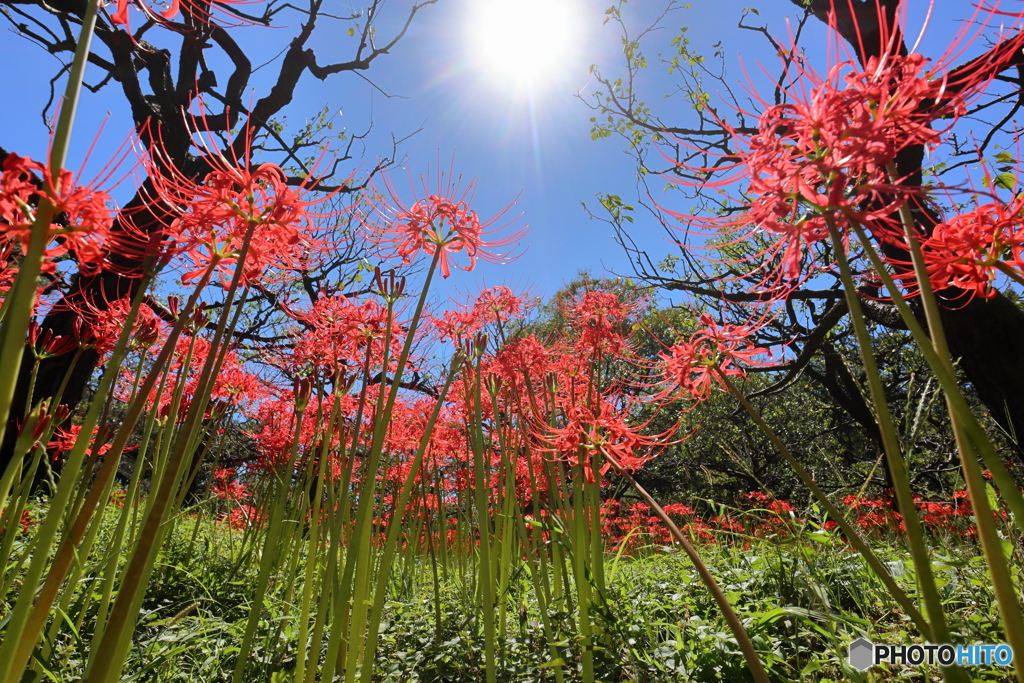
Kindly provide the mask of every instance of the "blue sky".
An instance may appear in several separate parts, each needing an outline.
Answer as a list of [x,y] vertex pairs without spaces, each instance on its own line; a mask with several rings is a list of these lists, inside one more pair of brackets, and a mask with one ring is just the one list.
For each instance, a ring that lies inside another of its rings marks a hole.
[[[478,179],[475,208],[487,216],[519,197],[509,216],[522,213],[519,223],[531,226],[523,254],[515,263],[501,267],[484,265],[472,274],[455,273],[446,285],[465,291],[500,283],[529,286],[535,294],[550,295],[582,268],[598,273],[627,267],[606,225],[589,219],[580,202],[595,205],[599,191],[632,196],[634,167],[618,140],[591,141],[589,111],[575,96],[595,86],[587,68],[593,63],[612,64],[621,58],[621,44],[614,26],[602,26],[608,0],[554,0],[571,4],[579,37],[569,58],[551,67],[544,82],[533,89],[521,87],[482,63],[472,52],[471,31],[464,18],[477,0],[444,0],[424,10],[392,54],[381,57],[366,74],[373,84],[346,73],[324,82],[306,76],[287,115],[291,126],[325,106],[341,112],[334,124],[361,133],[372,118],[373,130],[366,143],[363,167],[372,164],[377,155],[390,153],[391,134],[401,138],[423,128],[399,148],[406,164],[392,173],[398,186],[406,185],[405,173],[418,174],[454,158],[456,171]],[[18,93],[19,106],[5,109],[6,132],[0,144],[21,154],[43,157],[48,134],[40,117],[58,61],[8,30],[0,40],[0,79],[7,93]],[[106,150],[116,147],[128,134],[130,124],[121,92],[115,83],[96,94],[84,93],[68,166],[76,168],[102,124],[106,126],[89,167],[103,161]],[[255,64],[274,56],[294,29],[242,28]],[[339,29],[321,32],[315,46],[322,60],[348,58],[355,41]],[[403,12],[396,2],[382,23],[381,36]],[[273,73],[272,65],[259,73],[268,79]]]
[[[602,25],[610,0],[547,0],[568,7],[578,39],[567,56],[546,68],[544,81],[533,88],[524,87],[479,56],[467,17],[482,0],[444,0],[424,10],[394,51],[378,60],[366,74],[372,83],[346,73],[323,82],[306,76],[288,113],[288,123],[294,127],[325,106],[337,114],[334,125],[361,133],[372,119],[374,128],[366,143],[363,167],[369,166],[379,154],[389,154],[391,136],[403,137],[422,129],[399,147],[404,168],[392,171],[397,186],[404,187],[407,172],[416,175],[454,159],[456,171],[479,180],[474,205],[481,215],[490,215],[519,197],[509,216],[523,213],[519,223],[530,225],[522,256],[513,264],[499,267],[484,264],[473,274],[455,273],[445,285],[445,293],[472,292],[486,285],[510,284],[547,297],[583,268],[600,275],[607,270],[628,274],[628,266],[607,225],[589,219],[580,202],[597,208],[596,193],[617,193],[628,201],[635,196],[635,167],[619,139],[590,140],[590,112],[576,96],[596,87],[587,67],[599,63],[607,76],[613,74],[621,61],[621,40],[615,25]],[[57,61],[9,31],[0,38],[0,80],[6,93],[17,93],[18,108],[5,108],[6,131],[0,144],[26,155],[43,156],[47,135],[39,117]],[[734,28],[745,3],[726,0],[700,3],[671,15],[658,39],[663,45],[680,26],[688,24],[695,51],[709,53],[712,45],[723,39],[733,79],[740,79],[739,50],[748,72],[756,73],[759,58],[775,65],[761,38]],[[110,111],[97,156],[126,137],[130,125],[120,91],[115,84],[96,95],[85,94],[70,164],[73,169]],[[252,27],[242,30],[255,64],[272,58],[295,30]],[[646,93],[654,105],[678,109],[674,123],[686,123],[690,114],[682,101],[659,101],[670,85],[652,50]],[[321,61],[348,59],[355,44],[340,24],[336,30],[321,31],[314,45]],[[639,221],[635,234],[656,254],[670,251],[656,226]],[[768,20],[774,33],[786,35],[785,14],[796,14],[790,3],[778,2]],[[384,38],[402,13],[402,4],[393,3],[379,33]],[[640,18],[663,4],[646,0],[625,7]],[[273,64],[258,73],[268,80],[273,74]],[[820,25],[811,27],[821,41]]]

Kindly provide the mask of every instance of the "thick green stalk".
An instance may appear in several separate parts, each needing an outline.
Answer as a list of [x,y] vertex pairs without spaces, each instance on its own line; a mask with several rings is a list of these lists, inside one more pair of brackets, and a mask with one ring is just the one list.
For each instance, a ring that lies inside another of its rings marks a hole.
[[701,579],[714,599],[734,636],[742,652],[754,679],[758,683],[771,683],[757,653],[734,609],[695,549],[686,537],[652,496],[607,452],[602,453],[619,475],[626,479],[666,526],[694,565]]
[[474,489],[479,539],[478,552],[478,577],[482,603],[481,607],[484,627],[485,672],[486,683],[496,683],[495,640],[495,600],[491,561],[491,541],[492,535],[489,505],[489,468],[485,468],[484,457],[481,382],[481,367],[482,349],[478,349],[473,382],[474,416],[470,426],[471,431],[470,438],[474,467]]
[[108,609],[113,596],[118,564],[131,519],[138,504],[138,493],[146,456],[148,452],[156,417],[156,411],[150,411],[145,422],[137,456],[125,498],[124,506],[112,539],[100,591],[101,600],[97,611],[94,639],[100,637],[105,627]]
[[402,522],[418,476],[420,471],[424,455],[429,445],[433,429],[439,416],[449,389],[462,363],[461,354],[457,353],[450,365],[445,382],[436,399],[435,405],[428,419],[417,450],[402,486],[400,494],[391,511],[391,518],[381,559],[377,569],[377,578],[373,602],[368,620],[367,639],[360,676],[362,683],[371,683],[373,671],[373,663],[379,636],[379,626],[382,618],[387,591],[387,585],[391,575],[391,569],[400,536],[405,526]]
[[953,409],[972,444],[990,470],[996,485],[1014,516],[1014,520],[1020,530],[1024,533],[1024,497],[981,425],[969,407],[957,382],[955,374],[934,348],[930,338],[917,320],[898,287],[885,269],[884,264],[860,226],[852,223],[852,228],[861,242],[876,272],[889,292],[892,300],[915,340],[927,363],[934,373],[948,401],[952,403]]
[[[986,486],[976,455],[969,446],[970,438],[952,401],[946,399],[961,459],[963,473],[974,512],[980,540],[992,580],[1008,643],[1017,651],[1024,651],[1024,616],[999,535],[989,506]],[[931,285],[909,207],[905,203],[901,208],[901,218],[921,296],[932,344],[946,374],[953,375],[953,365],[941,321],[941,315]],[[1018,681],[1024,683],[1024,664],[1017,663],[1015,667]],[[896,169],[890,164],[889,173],[893,177]]]
[[240,683],[244,680],[266,594],[272,573],[280,552],[279,545],[283,529],[285,506],[287,502],[295,462],[301,441],[301,431],[306,403],[301,401],[296,407],[296,422],[288,461],[285,467],[276,472],[275,485],[270,516],[267,522],[267,530],[260,564],[255,593],[251,605],[233,676],[232,683]]
[[826,217],[829,232],[843,284],[851,322],[859,344],[861,357],[872,398],[895,493],[906,528],[907,539],[932,633],[926,635],[934,644],[950,643],[950,636],[923,531],[913,498],[909,477],[894,423],[890,413],[883,383],[871,346],[871,341],[842,239],[833,221]]
[[878,559],[869,546],[846,519],[842,512],[836,507],[766,422],[733,382],[716,366],[714,369],[718,378],[741,404],[755,423],[769,439],[777,450],[784,458],[815,497],[825,508],[830,518],[835,522],[854,548],[860,553],[890,594],[922,633],[929,638],[931,633],[931,626],[902,589],[897,584],[883,563]]
[[[438,248],[429,267],[403,346],[396,364],[391,390],[386,393],[387,399],[382,407],[379,403],[373,419],[373,434],[365,469],[357,508],[353,541],[348,552],[355,553],[347,558],[345,574],[354,575],[347,639],[349,650],[345,653],[345,680],[355,680],[363,646],[367,614],[368,594],[372,573],[372,517],[375,504],[376,479],[382,456],[385,438],[400,388],[401,379],[413,345],[417,328],[422,316],[431,282],[442,252]],[[394,305],[389,300],[388,311],[388,331],[390,331]],[[382,371],[387,372],[386,364]]]
[[[23,591],[13,610],[0,651],[0,682],[13,683],[21,678],[20,670],[25,667],[49,617],[50,609],[64,580],[93,513],[90,509],[86,514],[78,515],[63,539],[43,586],[37,591]],[[25,586],[38,586],[50,556],[50,549],[60,527],[63,514],[68,512],[72,494],[78,489],[86,449],[98,420],[102,406],[101,401],[93,401],[82,423],[81,432],[65,463],[61,478],[50,504],[50,510],[37,533],[32,561],[24,580]],[[97,388],[97,396],[107,395],[124,356],[130,334],[130,324],[121,333],[112,356]],[[85,499],[95,507],[101,493],[102,485],[97,485]]]
[[[28,324],[35,304],[37,283],[40,274],[46,246],[50,240],[51,225],[56,209],[48,197],[42,195],[36,213],[28,248],[20,264],[17,278],[4,302],[3,318],[0,322],[0,356],[6,368],[19,368],[24,351]],[[86,7],[64,96],[61,101],[57,124],[50,150],[49,174],[54,186],[54,191],[59,192],[59,173],[65,162],[96,21],[99,0],[89,0]],[[4,438],[19,372],[0,372],[0,442]],[[9,670],[0,667],[0,672]]]
[[[181,479],[180,474],[200,429],[213,378],[213,368],[216,358],[211,354],[207,359],[199,378],[194,396],[185,419],[175,437],[156,495],[150,496],[148,509],[134,550],[122,575],[122,583],[112,609],[102,641],[94,642],[87,676],[90,683],[112,683],[119,676],[132,642],[132,631],[158,551],[168,529],[165,521]],[[252,234],[257,224],[250,223],[235,265],[235,273],[228,289],[221,317],[210,345],[210,349],[219,349],[227,333],[228,319],[235,296],[240,284]]]
[[[311,652],[307,653],[310,615],[312,610],[312,598],[315,584],[326,585],[330,582],[322,581],[322,573],[317,573],[316,569],[322,569],[320,563],[322,503],[326,486],[327,471],[326,467],[330,456],[330,445],[333,439],[334,427],[340,417],[341,393],[338,389],[341,384],[341,372],[335,376],[332,410],[322,433],[320,453],[317,464],[317,476],[315,492],[313,497],[306,555],[306,563],[300,600],[299,619],[299,629],[297,639],[296,667],[293,676],[293,681],[300,683],[305,681],[307,664],[314,672],[319,658],[319,638],[316,626],[314,624],[314,642]],[[321,401],[318,407],[318,424],[323,410]],[[317,621],[320,624],[320,614],[318,610]]]
[[572,468],[574,472],[572,484],[572,548],[573,575],[577,591],[578,626],[580,637],[582,671],[581,676],[583,683],[594,683],[595,679],[593,651],[594,645],[593,630],[590,617],[591,597],[591,587],[588,569],[590,548],[587,526],[588,520],[584,512],[585,462],[587,455],[586,449],[581,446],[578,453],[578,462]]

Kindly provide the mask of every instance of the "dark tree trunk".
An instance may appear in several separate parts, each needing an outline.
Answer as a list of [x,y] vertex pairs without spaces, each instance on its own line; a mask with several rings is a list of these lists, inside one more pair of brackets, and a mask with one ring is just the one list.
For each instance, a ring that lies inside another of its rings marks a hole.
[[948,308],[943,311],[943,322],[951,352],[991,415],[1017,447],[1018,458],[1021,458],[1024,435],[1024,311],[1007,297],[999,295],[989,300],[977,298],[961,308]]

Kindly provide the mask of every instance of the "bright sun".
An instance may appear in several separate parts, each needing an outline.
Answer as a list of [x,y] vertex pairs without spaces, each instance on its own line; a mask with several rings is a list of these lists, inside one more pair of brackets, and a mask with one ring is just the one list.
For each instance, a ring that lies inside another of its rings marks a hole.
[[577,52],[579,40],[579,20],[572,0],[474,0],[468,26],[472,43],[470,55],[487,75],[504,82],[531,88],[539,86],[555,78]]

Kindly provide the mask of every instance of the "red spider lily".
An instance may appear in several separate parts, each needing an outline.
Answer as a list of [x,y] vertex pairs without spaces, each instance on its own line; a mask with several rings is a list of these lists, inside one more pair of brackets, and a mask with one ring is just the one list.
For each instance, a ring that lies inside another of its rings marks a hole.
[[[675,427],[653,436],[640,434],[645,425],[631,426],[626,424],[626,414],[606,400],[601,400],[596,411],[582,405],[574,405],[567,412],[565,426],[560,428],[546,426],[541,429],[540,437],[546,445],[541,448],[556,459],[572,462],[581,466],[588,482],[596,481],[591,462],[590,454],[599,453],[607,460],[600,468],[600,474],[604,475],[615,463],[616,468],[633,472],[655,456],[654,450],[675,443],[667,440],[675,431]],[[644,453],[639,452],[641,448],[646,449]]]
[[746,532],[746,528],[744,524],[731,517],[723,515],[719,515],[712,518],[710,522],[721,531],[737,534]]
[[211,491],[216,497],[235,502],[245,499],[250,495],[245,485],[239,482],[235,478],[236,470],[232,468],[224,468],[216,470],[213,474],[213,482],[211,487]]
[[17,276],[19,270],[16,265],[14,244],[6,243],[8,244],[0,244],[0,296],[6,297]]
[[632,330],[628,322],[640,309],[643,302],[638,301],[631,303],[623,302],[617,294],[605,291],[587,291],[567,305],[563,313],[569,320],[576,337],[575,346],[595,356],[614,357],[619,356],[625,348]]
[[488,316],[497,322],[504,322],[514,318],[520,318],[524,313],[525,306],[523,298],[516,296],[510,288],[505,286],[497,286],[481,291],[473,305],[473,310]]
[[636,312],[637,306],[632,306],[622,302],[615,293],[601,291],[588,291],[572,302],[566,314],[575,325],[608,328],[621,323]]
[[956,507],[953,504],[918,500],[914,502],[921,515],[921,519],[924,524],[934,527],[943,528],[950,527],[954,519],[958,516]]
[[[206,415],[209,420],[229,407],[248,409],[268,397],[270,393],[266,382],[244,369],[241,361],[235,351],[228,351],[217,375],[214,379],[208,397],[204,397]],[[198,388],[202,369],[211,351],[211,343],[202,337],[188,337],[184,335],[177,340],[175,354],[167,372],[181,384],[182,404],[175,417],[183,419],[187,413],[186,406],[193,399]],[[147,399],[147,403],[162,416],[167,416],[175,391],[175,382],[167,382],[160,394],[156,388]],[[125,371],[119,379],[117,397],[122,400],[129,400],[128,392],[136,385],[132,373]]]
[[301,268],[308,265],[309,256],[317,245],[311,236],[305,212],[306,206],[299,194],[288,186],[283,171],[275,165],[265,164],[253,171],[240,168],[227,168],[211,171],[203,185],[198,185],[185,213],[171,227],[177,243],[185,246],[183,251],[194,267],[181,278],[184,283],[196,278],[213,262],[226,281],[245,241],[249,242],[249,250],[243,272],[243,283],[253,283],[270,267]]
[[163,211],[179,216],[163,231],[174,251],[189,261],[182,282],[193,281],[213,265],[226,284],[232,274],[243,246],[247,244],[248,251],[242,273],[242,285],[250,285],[269,277],[270,269],[303,270],[311,268],[321,253],[330,246],[317,239],[313,219],[335,218],[337,211],[314,213],[313,208],[330,199],[330,194],[311,199],[306,196],[317,181],[311,177],[293,187],[281,167],[269,163],[254,167],[250,164],[252,139],[238,139],[226,150],[196,134],[192,141],[203,153],[201,159],[211,169],[200,183],[185,175],[164,157],[158,145],[151,150],[147,169],[156,192],[151,202],[163,205]]
[[[385,257],[399,257],[403,264],[410,264],[421,252],[437,257],[442,277],[450,277],[452,266],[468,272],[474,269],[478,258],[491,263],[507,263],[517,257],[509,252],[497,253],[490,250],[514,246],[525,233],[525,227],[504,238],[488,241],[484,238],[506,226],[493,227],[509,209],[510,205],[489,219],[481,221],[475,211],[469,208],[475,187],[472,181],[464,192],[460,192],[460,179],[451,181],[449,170],[447,182],[445,172],[439,174],[436,191],[406,207],[387,177],[385,178],[386,200],[376,205],[373,218],[366,216],[363,222],[369,240],[385,248]],[[462,265],[454,263],[453,256],[463,252],[469,263]]]
[[483,328],[484,322],[482,312],[473,309],[465,311],[444,311],[441,318],[432,318],[433,326],[440,340],[449,340],[454,344],[459,345],[465,340],[470,338]]
[[[245,434],[255,442],[261,457],[251,465],[253,470],[276,472],[288,462],[297,415],[295,390],[289,389],[261,402],[245,414],[259,423],[259,428]],[[310,405],[301,424],[299,437],[300,457],[295,460],[295,471],[302,471],[309,457],[317,457],[323,442],[326,417],[333,414],[336,399],[333,394],[321,399],[316,407]],[[339,428],[334,429],[329,446],[328,460],[325,464],[328,477],[333,479],[339,476],[342,468],[337,455],[350,446],[352,431],[344,426],[353,424],[357,410],[357,399],[349,394],[342,394],[339,398]],[[316,419],[317,414],[323,416],[320,420]]]
[[696,512],[691,508],[684,504],[669,504],[663,506],[664,512],[672,516],[685,517],[693,516]]
[[[211,19],[209,3],[197,3],[190,0],[167,0],[165,9],[156,9],[146,0],[116,0],[116,7],[114,12],[109,15],[112,23],[116,26],[124,26],[125,30],[129,30],[128,10],[131,4],[144,14],[147,19],[167,25],[169,21],[177,16],[183,4],[190,16],[198,18],[202,23],[209,23]],[[222,0],[216,4],[251,4],[257,0]]]
[[758,361],[757,357],[772,354],[766,349],[754,346],[749,339],[755,330],[750,326],[718,325],[710,315],[702,314],[699,319],[704,328],[691,336],[688,340],[676,343],[665,353],[658,354],[661,360],[661,371],[665,388],[662,393],[663,398],[680,388],[690,398],[700,402],[709,397],[714,384],[723,384],[717,373],[741,378],[747,375],[739,363],[763,367],[771,365],[771,361]]
[[1024,266],[1024,199],[1018,196],[1006,204],[1000,203],[985,204],[936,226],[931,236],[921,243],[931,286],[938,291],[954,287],[986,299],[994,297],[997,293],[993,286],[999,264],[1011,254],[1010,263],[1018,268]]
[[79,341],[75,337],[57,335],[50,329],[42,330],[37,320],[32,319],[28,327],[28,338],[29,344],[38,358],[57,356],[71,351],[79,346]]
[[[96,312],[92,317],[91,328],[94,348],[103,356],[112,352],[130,311],[132,303],[128,298],[115,301],[105,310]],[[128,343],[143,347],[151,346],[159,339],[161,331],[161,321],[147,305],[140,306],[133,323],[133,331]]]
[[[81,433],[82,427],[79,425],[73,425],[66,429],[61,428],[56,430],[47,447],[54,450],[54,459],[58,459],[62,452],[69,451],[73,448]],[[100,430],[98,426],[93,429],[92,439],[90,439],[89,448],[90,452],[95,446],[95,439]],[[107,453],[111,449],[111,444],[107,443],[100,446],[97,455],[101,456]]]
[[[924,69],[927,62],[921,55],[873,57],[860,71],[850,62],[838,64],[821,81],[806,68],[801,75],[817,84],[804,99],[791,92],[792,101],[770,107],[760,116],[757,135],[749,136],[733,133],[741,149],[743,175],[748,178],[748,210],[742,217],[725,222],[724,227],[762,229],[780,238],[771,251],[781,255],[781,279],[792,282],[800,278],[805,248],[828,237],[826,220],[832,220],[842,227],[846,220],[884,225],[890,215],[917,190],[892,184],[885,168],[902,148],[911,145],[936,145],[940,135],[928,126],[938,115],[933,103],[939,100],[944,83],[927,78]],[[942,113],[960,113],[958,103],[946,102]]]
[[396,356],[405,337],[404,327],[392,319],[390,331],[387,324],[388,312],[386,307],[374,301],[358,302],[343,295],[320,296],[308,312],[287,308],[287,314],[307,328],[296,336],[298,342],[293,350],[290,360],[296,368],[307,365],[323,370],[327,376],[333,376],[338,365],[349,364],[360,367],[370,358],[374,367],[382,357],[385,343],[390,343],[392,357]]
[[[748,260],[763,261],[764,283],[780,296],[813,275],[814,269],[805,263],[810,246],[828,237],[827,220],[843,231],[849,220],[867,225],[877,239],[888,240],[903,232],[893,213],[920,189],[901,185],[901,179],[890,178],[885,165],[894,162],[899,151],[911,145],[936,146],[943,132],[930,128],[941,117],[947,130],[1024,44],[1024,34],[1015,37],[999,48],[953,71],[948,68],[970,42],[979,37],[994,9],[977,6],[975,17],[965,24],[975,27],[973,35],[965,29],[934,64],[919,54],[899,55],[903,31],[882,21],[879,35],[871,37],[882,45],[882,55],[869,57],[862,67],[852,60],[834,64],[823,79],[799,59],[785,65],[792,82],[784,85],[787,103],[770,105],[765,102],[755,135],[745,135],[720,122],[733,132],[740,159],[734,175],[702,186],[725,187],[743,179],[748,182],[742,203],[749,209],[740,218],[712,219],[676,214],[685,224],[710,228],[718,239],[709,248],[721,246],[722,231],[736,233],[733,244],[766,233],[774,242]],[[687,169],[706,176],[722,167]]]
[[541,379],[554,369],[555,360],[553,351],[542,344],[534,334],[524,338],[514,340],[501,347],[495,354],[488,366],[488,370],[499,375],[505,383],[518,384],[524,380],[524,375],[534,380]]
[[772,512],[778,515],[788,514],[795,511],[795,506],[790,502],[783,500],[773,500],[768,504],[767,509]]
[[[23,254],[27,249],[35,214],[35,197],[42,194],[54,205],[56,220],[50,227],[50,243],[47,249],[44,271],[52,272],[55,267],[53,259],[68,253],[74,256],[83,272],[95,271],[103,264],[103,245],[113,221],[110,207],[112,199],[104,192],[75,184],[74,173],[62,169],[56,178],[52,177],[47,166],[10,152],[4,160],[0,177],[0,241],[20,242]],[[32,180],[37,173],[41,181],[38,188]]]
[[266,513],[264,508],[243,504],[233,510],[227,515],[226,520],[231,529],[242,530],[261,527],[265,521]]
[[742,498],[752,505],[757,506],[764,506],[773,499],[769,494],[759,491],[751,491],[741,495]]
[[[29,532],[33,526],[37,525],[38,521],[33,519],[32,515],[30,510],[23,510],[19,520],[20,528],[19,533],[24,534]],[[6,512],[7,508],[3,508],[0,512],[1,515]],[[6,532],[6,528],[0,528],[0,533]]]

